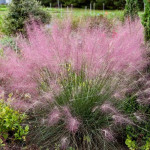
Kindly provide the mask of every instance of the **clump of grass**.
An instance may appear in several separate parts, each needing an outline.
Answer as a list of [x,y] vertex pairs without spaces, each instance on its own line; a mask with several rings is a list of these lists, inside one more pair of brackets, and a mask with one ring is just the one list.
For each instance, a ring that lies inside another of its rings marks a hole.
[[35,107],[32,113],[30,122],[32,127],[29,137],[32,138],[31,143],[35,142],[40,145],[44,148],[49,148],[53,149],[56,143],[60,149],[66,149],[70,146],[76,149],[89,149],[103,147],[101,148],[107,147],[111,147],[112,149],[116,149],[115,144],[110,142],[114,141],[115,138],[111,129],[110,125],[112,120],[110,116],[106,114],[101,111],[101,107],[105,101],[106,102],[113,101],[114,99],[112,96],[114,92],[112,86],[111,86],[114,81],[110,78],[106,76],[97,78],[92,80],[87,78],[85,74],[84,75],[85,70],[84,69],[80,72],[76,73],[69,68],[67,68],[66,77],[60,78],[58,84],[61,88],[61,92],[53,97],[54,101],[46,104],[46,107]]
[[54,149],[55,145],[60,148],[64,149],[70,147],[77,149],[99,149],[99,147],[115,149],[119,146],[115,138],[118,132],[114,132],[114,126],[117,127],[117,124],[121,125],[132,124],[129,118],[124,115],[119,111],[114,109],[115,97],[114,98],[115,91],[121,82],[121,75],[127,76],[136,70],[140,69],[143,65],[143,50],[141,46],[143,42],[143,30],[142,26],[138,21],[129,25],[119,26],[113,34],[107,34],[106,31],[101,28],[91,28],[87,25],[85,28],[79,27],[75,30],[72,30],[70,20],[68,20],[60,25],[54,23],[50,31],[50,35],[46,34],[44,29],[36,22],[32,22],[32,24],[26,26],[28,39],[20,38],[18,45],[20,49],[20,53],[16,53],[8,48],[4,50],[4,54],[0,60],[0,80],[6,92],[13,91],[16,100],[12,104],[13,107],[20,110],[28,112],[30,128],[29,141],[35,142],[44,148]]

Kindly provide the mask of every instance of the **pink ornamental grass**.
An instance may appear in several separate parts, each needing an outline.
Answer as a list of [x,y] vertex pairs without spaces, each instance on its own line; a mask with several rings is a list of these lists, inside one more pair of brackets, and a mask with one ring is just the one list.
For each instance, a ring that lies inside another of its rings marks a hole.
[[119,125],[128,124],[132,124],[134,123],[127,118],[120,114],[115,114],[117,115],[113,115],[112,117],[114,121],[115,124],[121,124]]
[[72,117],[69,107],[65,106],[61,109],[63,109],[64,116],[66,116],[66,118],[71,118]]
[[61,112],[57,107],[53,108],[52,112],[49,114],[48,119],[48,124],[53,126],[54,125],[58,123],[60,119],[64,118],[63,119],[66,125],[66,127],[69,132],[73,132],[74,133],[78,131],[80,124],[80,123],[76,117],[72,117],[72,115],[68,107],[67,106],[63,106],[65,107],[62,107]]
[[37,80],[41,78],[40,73],[43,68],[47,68],[54,76],[55,74],[55,79],[59,78],[63,78],[67,73],[65,68],[66,64],[70,64],[71,68],[77,72],[85,67],[84,72],[86,73],[87,77],[94,78],[99,76],[99,74],[103,74],[104,70],[108,70],[110,75],[113,73],[125,72],[129,73],[135,70],[140,69],[143,64],[143,50],[141,46],[143,42],[143,28],[139,20],[131,25],[127,24],[123,26],[119,26],[116,32],[115,36],[111,37],[106,34],[103,30],[98,28],[94,29],[84,28],[78,28],[77,32],[71,30],[71,26],[68,21],[67,24],[64,20],[64,24],[60,26],[58,24],[54,23],[51,30],[51,34],[47,34],[42,27],[33,22],[32,25],[27,25],[27,30],[28,40],[23,37],[19,39],[18,44],[20,48],[21,52],[18,54],[9,49],[5,50],[5,57],[0,58],[0,74],[3,74],[3,78],[8,82],[7,86],[5,87],[7,91],[18,91],[26,93],[30,93],[33,95],[38,95],[38,87]]
[[0,98],[4,98],[5,94],[5,93],[4,89],[0,86]]
[[15,100],[11,102],[11,107],[15,109],[20,111],[21,112],[25,112],[31,109],[32,105],[29,103],[22,100]]
[[67,137],[63,137],[61,140],[61,149],[65,150],[65,148],[66,150],[69,144],[69,139]]
[[78,118],[70,117],[68,118],[66,124],[67,122],[67,128],[69,131],[74,133],[78,131],[80,124],[80,122],[76,119]]
[[68,106],[65,106],[62,108],[63,112],[63,113],[65,117],[65,123],[67,124],[67,128],[69,131],[74,133],[77,132],[81,123],[79,122],[77,118],[73,117],[72,116],[72,115]]
[[107,103],[106,103],[102,105],[100,109],[101,109],[101,111],[106,113],[117,114],[119,112],[115,109],[117,108],[114,108],[111,104]]
[[[143,29],[140,22],[138,21],[136,21],[129,25],[126,21],[126,23],[123,27],[121,26],[119,27],[116,35],[112,40],[112,54],[115,59],[111,62],[115,63],[115,67],[113,67],[117,70],[124,69],[126,68],[126,71],[129,71],[138,70],[144,62],[143,63],[142,53],[143,35]],[[142,62],[142,64],[141,64],[138,62]]]
[[104,136],[104,138],[108,141],[114,141],[115,139],[113,132],[109,129],[102,129],[102,133]]
[[81,124],[77,118],[73,117],[72,116],[72,115],[68,106],[65,106],[62,108],[63,112],[63,113],[65,117],[65,123],[67,124],[67,128],[69,131],[74,133],[78,131],[80,124]]
[[61,113],[58,108],[54,108],[48,117],[48,124],[51,125],[55,125],[55,124],[59,122],[57,121],[59,121],[61,117]]

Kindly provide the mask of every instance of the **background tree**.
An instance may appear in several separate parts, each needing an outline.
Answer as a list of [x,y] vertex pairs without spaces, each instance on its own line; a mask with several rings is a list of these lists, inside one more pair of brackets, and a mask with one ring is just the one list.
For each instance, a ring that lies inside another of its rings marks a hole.
[[138,15],[138,9],[139,11],[138,5],[138,1],[136,0],[126,0],[126,2],[124,14],[125,17],[131,17],[131,20],[134,20]]
[[145,39],[146,41],[150,41],[150,0],[144,0],[145,6],[145,10],[144,14],[142,18],[142,23],[145,29]]
[[[101,9],[102,11],[103,7],[103,3],[105,3],[105,8],[108,9],[124,9],[125,7],[126,0],[60,0],[60,3],[63,4],[64,7],[69,6],[72,4],[75,6],[73,7],[79,7],[79,8],[87,6],[89,7],[90,5],[90,3],[96,3],[96,7],[97,9]],[[51,3],[53,7],[57,7],[57,0],[39,0],[42,4],[46,6],[50,6],[50,2]],[[138,0],[139,8],[142,9],[144,8],[143,0]]]
[[42,5],[49,6],[50,6],[50,2],[54,8],[55,7],[57,6],[57,0],[37,0],[40,1]]
[[138,0],[139,11],[140,10],[144,10],[144,1],[142,0]]
[[49,23],[50,19],[50,16],[48,12],[44,11],[42,7],[40,5],[36,0],[12,0],[12,2],[9,6],[9,10],[4,22],[5,26],[5,30],[7,34],[15,34],[17,32],[24,32],[25,30],[24,31],[25,22],[29,20],[31,15],[32,16],[33,16],[35,20],[39,20],[43,23]]

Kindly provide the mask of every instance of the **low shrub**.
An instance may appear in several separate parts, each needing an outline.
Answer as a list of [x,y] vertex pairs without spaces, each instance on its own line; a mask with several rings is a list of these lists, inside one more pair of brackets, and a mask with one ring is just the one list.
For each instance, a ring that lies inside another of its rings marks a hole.
[[11,108],[11,106],[9,104],[12,99],[10,93],[8,100],[7,98],[7,103],[1,97],[0,102],[0,142],[0,147],[5,146],[4,142],[5,143],[12,143],[17,140],[24,141],[26,140],[26,135],[27,135],[29,130],[29,126],[27,125],[23,127],[22,124],[26,117],[26,115],[19,112]]
[[44,10],[36,0],[29,0],[31,1],[25,0],[19,0],[21,1],[16,0],[12,0],[12,2],[9,6],[8,13],[4,20],[4,29],[5,33],[9,35],[10,34],[15,34],[19,32],[25,32],[24,28],[27,21],[29,21],[30,16],[35,17],[33,18],[39,21],[40,21],[45,24],[50,22],[50,20],[51,18],[49,13]]

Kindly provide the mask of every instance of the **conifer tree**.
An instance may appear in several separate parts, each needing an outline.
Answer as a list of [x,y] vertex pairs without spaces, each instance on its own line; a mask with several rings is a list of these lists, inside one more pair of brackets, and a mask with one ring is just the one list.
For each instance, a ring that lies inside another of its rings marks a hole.
[[142,18],[142,23],[144,27],[145,31],[144,30],[145,34],[145,41],[150,41],[150,0],[144,0],[145,6],[145,10],[144,14]]
[[130,17],[132,21],[134,21],[136,17],[137,19],[138,15],[138,1],[136,0],[126,0],[126,2],[124,14],[125,17]]

